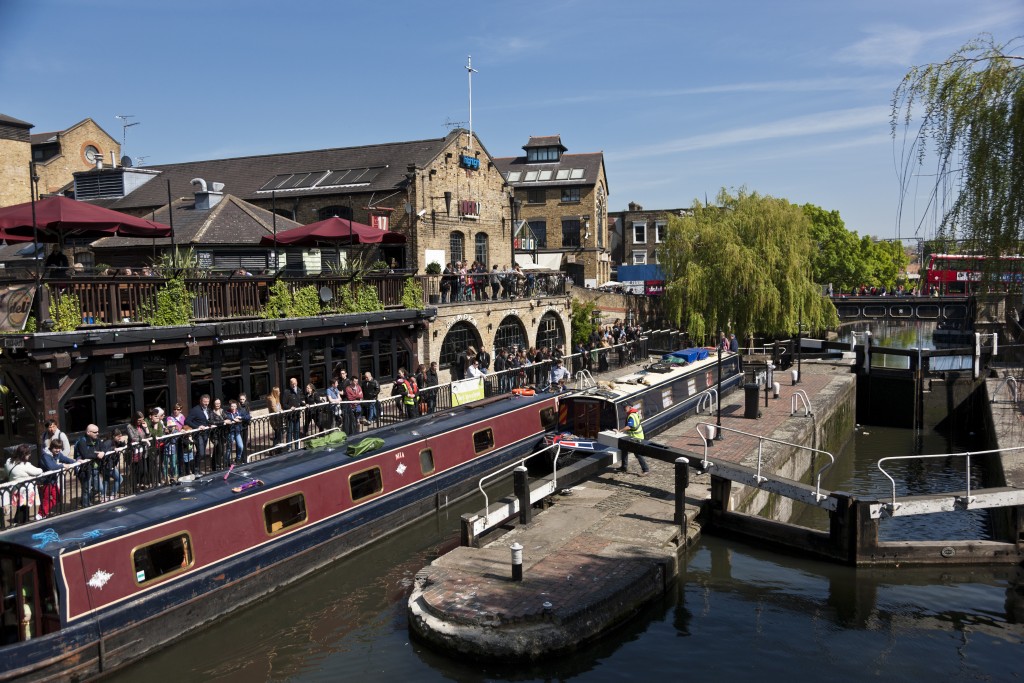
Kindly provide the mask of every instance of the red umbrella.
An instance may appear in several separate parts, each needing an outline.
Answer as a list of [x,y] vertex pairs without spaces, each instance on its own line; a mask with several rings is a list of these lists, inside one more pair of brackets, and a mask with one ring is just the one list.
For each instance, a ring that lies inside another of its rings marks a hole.
[[261,245],[272,247],[275,243],[280,246],[314,246],[326,244],[368,244],[373,243],[400,244],[406,242],[406,237],[399,233],[381,230],[350,220],[333,217],[328,219],[280,232],[276,236],[266,235],[261,238]]
[[[60,195],[37,200],[34,204],[36,228],[40,242],[56,242],[67,237],[97,238],[112,235],[146,238],[167,237],[172,234],[169,226],[72,199]],[[22,204],[0,208],[0,231],[8,241],[33,241],[33,209],[32,202]]]

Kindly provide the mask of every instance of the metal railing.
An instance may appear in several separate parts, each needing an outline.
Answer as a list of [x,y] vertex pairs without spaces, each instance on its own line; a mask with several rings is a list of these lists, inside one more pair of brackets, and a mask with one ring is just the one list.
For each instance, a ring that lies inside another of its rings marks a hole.
[[945,458],[965,458],[965,495],[956,497],[956,501],[966,508],[975,500],[971,495],[971,456],[982,456],[1024,450],[1024,446],[970,452],[900,456],[891,456],[878,459],[877,466],[879,470],[891,482],[892,502],[885,505],[890,513],[900,508],[900,504],[897,502],[896,481],[882,466],[885,462],[901,460],[923,460]]
[[1011,402],[1016,403],[1019,395],[1018,390],[1018,383],[1016,377],[1007,374],[997,386],[992,396],[991,402],[996,403],[1003,388],[1009,386],[1011,397]]
[[711,387],[700,393],[700,397],[698,400],[695,413],[700,414],[706,404],[709,411],[710,412],[714,413],[718,405],[719,397],[718,392],[716,387]]
[[[557,441],[531,454],[510,463],[482,477],[478,481],[477,487],[484,498],[485,523],[490,518],[491,514],[489,498],[484,487],[486,483],[524,464],[527,460],[553,449],[554,453],[551,479],[548,486],[550,490],[546,495],[557,490],[558,461],[560,456],[561,446]],[[504,517],[501,521],[508,518]]]
[[791,397],[791,416],[796,415],[799,406],[802,404],[804,411],[804,417],[812,415],[811,405],[809,397],[805,391],[801,389],[796,389]]
[[[715,428],[756,439],[758,443],[757,465],[755,480],[760,484],[768,480],[762,475],[763,457],[763,446],[765,442],[778,444],[798,449],[828,456],[829,462],[811,475],[815,482],[814,498],[820,501],[828,496],[821,493],[821,477],[835,464],[835,458],[830,452],[815,448],[751,433],[727,427],[717,427],[713,423],[699,422],[694,426],[704,445],[704,454],[701,466],[706,469],[715,465],[707,459],[707,452],[709,447],[710,435]],[[704,432],[699,428],[704,427]]]

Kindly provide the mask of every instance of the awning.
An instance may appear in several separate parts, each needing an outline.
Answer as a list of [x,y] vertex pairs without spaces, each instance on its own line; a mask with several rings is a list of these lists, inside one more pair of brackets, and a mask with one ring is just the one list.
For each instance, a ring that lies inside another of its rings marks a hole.
[[543,253],[537,254],[537,261],[535,262],[530,254],[519,252],[515,254],[515,262],[519,264],[523,270],[549,270],[556,271],[560,269],[563,255],[562,253]]

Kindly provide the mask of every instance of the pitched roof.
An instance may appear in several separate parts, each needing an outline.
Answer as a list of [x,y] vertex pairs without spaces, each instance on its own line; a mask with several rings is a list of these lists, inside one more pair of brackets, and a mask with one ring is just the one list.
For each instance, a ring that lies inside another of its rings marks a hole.
[[[181,245],[202,243],[206,245],[226,245],[243,247],[258,246],[263,235],[272,235],[274,230],[274,217],[271,212],[255,206],[230,194],[225,194],[217,205],[208,210],[196,209],[194,197],[181,198],[173,202],[173,224],[176,244]],[[92,246],[98,249],[137,247],[140,243],[139,239],[112,236],[97,240]],[[144,218],[170,225],[172,219],[166,205]],[[278,232],[299,226],[297,222],[278,216],[276,222]],[[171,246],[170,238],[155,239],[156,246]],[[146,244],[153,243],[147,239]]]
[[[149,182],[124,197],[100,202],[109,208],[128,211],[165,205],[169,179],[173,196],[192,195],[191,179],[202,178],[209,182],[221,182],[234,196],[246,200],[271,198],[269,183],[280,176],[294,175],[291,180],[281,179],[284,185],[275,190],[278,197],[329,195],[395,190],[405,184],[408,165],[425,166],[446,148],[453,137],[463,132],[458,129],[442,138],[351,147],[147,166],[147,170],[160,172],[160,182]],[[339,171],[364,171],[342,177]]]
[[[525,156],[497,158],[493,160],[503,177],[514,187],[539,187],[554,186],[595,185],[600,178],[603,161],[603,153],[563,154],[558,162],[538,162],[528,163]],[[526,174],[531,171],[538,171],[537,180],[525,180]],[[569,171],[566,178],[560,180],[558,171]],[[509,180],[509,173],[519,172],[520,176],[512,176],[516,180]],[[549,171],[551,175],[545,175],[545,180],[540,180],[541,172]],[[573,170],[582,171],[582,175],[572,173]]]
[[14,126],[19,127],[32,128],[34,124],[29,123],[0,113],[0,123]]
[[531,136],[528,141],[523,147],[523,150],[536,147],[545,147],[558,146],[563,152],[568,149],[562,144],[560,135],[554,135],[552,136]]

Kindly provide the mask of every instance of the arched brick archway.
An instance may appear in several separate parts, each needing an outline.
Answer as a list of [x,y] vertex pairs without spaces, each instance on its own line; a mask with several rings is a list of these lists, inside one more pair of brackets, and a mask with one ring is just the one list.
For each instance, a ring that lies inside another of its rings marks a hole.
[[528,333],[521,319],[513,315],[509,315],[504,318],[499,325],[495,333],[494,344],[494,348],[496,351],[502,348],[510,348],[514,346],[520,348],[527,348],[530,346]]
[[470,322],[461,321],[451,326],[442,343],[438,363],[440,369],[450,369],[458,353],[471,345],[478,350],[482,347],[480,334]]
[[553,349],[559,344],[566,344],[567,337],[561,317],[556,313],[552,311],[548,311],[540,318],[537,334],[536,346],[538,349],[546,346]]

